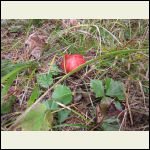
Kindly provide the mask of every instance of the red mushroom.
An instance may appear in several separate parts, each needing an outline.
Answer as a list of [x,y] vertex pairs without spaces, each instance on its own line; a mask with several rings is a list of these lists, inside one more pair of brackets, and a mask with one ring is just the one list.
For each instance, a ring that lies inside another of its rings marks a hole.
[[78,54],[65,54],[64,59],[62,62],[61,66],[65,71],[66,72],[68,73],[72,71],[82,64],[84,64],[86,62],[82,55]]

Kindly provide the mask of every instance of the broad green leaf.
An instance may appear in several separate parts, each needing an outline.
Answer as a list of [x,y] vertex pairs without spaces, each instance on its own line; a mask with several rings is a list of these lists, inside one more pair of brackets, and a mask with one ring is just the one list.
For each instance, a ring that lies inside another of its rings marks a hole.
[[105,96],[104,95],[104,89],[103,84],[101,80],[91,80],[90,84],[91,88],[94,92],[96,94],[96,98],[101,97]]
[[51,126],[46,118],[47,116],[46,117],[47,112],[47,108],[45,104],[40,104],[35,108],[33,109],[29,112],[21,123],[22,130],[27,131],[35,131],[46,130],[50,129],[50,125]]
[[55,89],[54,90],[53,94],[52,95],[52,99],[56,101],[58,101],[64,104],[68,104],[72,102],[72,93],[69,87],[62,85],[57,85]]
[[[33,62],[29,62],[27,63],[21,64],[10,72],[1,78],[1,83],[3,83],[9,78],[12,76],[13,76],[17,73],[19,73],[21,71],[30,67],[36,67],[37,63]],[[5,67],[5,69],[6,69],[6,68]]]
[[17,74],[13,74],[7,81],[4,85],[3,89],[2,87],[1,96],[1,102],[3,102],[3,98],[7,93],[14,80],[15,79]]
[[103,121],[102,126],[103,130],[106,131],[118,131],[119,129],[119,123],[117,119],[118,118],[113,117],[112,118],[108,118]]
[[40,94],[39,87],[37,86],[35,86],[31,95],[27,103],[28,103],[28,107],[34,103],[37,98],[38,98]]
[[13,70],[15,65],[9,60],[5,59],[4,61],[2,58],[1,63],[1,77],[2,77],[7,74]]
[[53,116],[50,110],[47,110],[45,114],[43,124],[42,122],[41,130],[43,131],[47,131],[52,128],[53,118]]
[[54,64],[50,67],[49,72],[53,75],[57,75],[61,72],[60,71],[57,65],[55,64]]
[[50,74],[38,74],[37,77],[37,82],[41,87],[48,88],[53,82],[52,74],[48,73]]
[[124,91],[123,87],[124,89],[123,85],[124,86],[122,82],[118,81],[114,81],[113,79],[107,79],[106,82],[106,95],[112,97],[116,97],[120,100],[124,100],[125,98]]
[[64,110],[59,111],[58,114],[58,119],[59,123],[61,123],[65,121],[68,117],[71,111],[71,110],[64,109]]
[[22,62],[14,63],[10,60],[4,59],[6,60],[1,60],[1,77],[2,77],[9,73],[17,68],[28,65],[31,66],[33,65],[34,67],[36,64],[36,63],[32,61],[33,62]]
[[110,78],[106,78],[105,84],[106,90],[109,88],[110,84],[112,81],[112,79]]
[[15,96],[11,96],[7,101],[1,104],[1,114],[3,114],[10,113],[12,110],[13,105],[16,99],[16,97]]
[[52,125],[53,120],[53,116],[50,110],[47,110],[45,117],[45,120],[46,118],[50,125],[51,123]]

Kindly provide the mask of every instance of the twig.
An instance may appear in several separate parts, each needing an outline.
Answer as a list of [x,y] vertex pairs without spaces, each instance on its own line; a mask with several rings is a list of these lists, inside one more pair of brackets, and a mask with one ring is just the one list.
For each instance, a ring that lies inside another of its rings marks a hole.
[[89,119],[89,121],[85,123],[87,124],[87,123],[91,122],[91,118],[89,117],[78,109],[76,106],[72,106],[83,115],[84,115],[86,119]]
[[127,89],[128,87],[127,92],[127,94],[124,89],[124,91],[126,103],[128,108],[130,119],[131,124],[133,127],[133,120],[131,110],[129,103],[129,99],[128,101],[129,96],[129,92],[128,83],[130,81],[127,81]]
[[[66,109],[64,106],[63,108],[61,108],[57,110],[51,112],[52,114],[60,111]],[[80,103],[77,103],[73,104],[67,107],[74,107],[74,106],[79,104]]]
[[146,73],[146,78],[148,78],[149,74],[149,66],[148,69]]
[[102,49],[101,42],[101,37],[99,27],[95,25],[92,25],[97,29],[99,36],[99,47],[96,54],[95,59],[97,57],[98,51],[99,50],[101,56]]
[[121,123],[119,130],[120,132],[125,122],[126,117],[127,115],[127,111],[125,111],[124,116]]
[[142,86],[141,81],[138,81],[140,86],[140,89],[142,93],[144,104],[145,109],[147,110],[145,98],[145,96]]
[[91,121],[90,120],[85,118],[85,117],[76,111],[65,105],[59,102],[55,102],[62,107],[71,111],[75,114],[79,116],[81,118],[87,122]]
[[74,94],[76,90],[78,85],[80,84],[87,75],[93,71],[93,67],[91,67],[91,69],[83,75],[77,83],[73,92]]

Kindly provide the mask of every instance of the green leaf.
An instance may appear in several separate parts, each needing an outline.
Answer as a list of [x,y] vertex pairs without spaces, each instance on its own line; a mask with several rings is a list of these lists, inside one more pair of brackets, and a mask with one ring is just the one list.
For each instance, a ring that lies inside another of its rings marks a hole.
[[15,33],[19,32],[23,29],[22,26],[12,26],[8,29],[11,33]]
[[44,88],[48,88],[53,82],[52,74],[48,73],[50,74],[38,74],[37,77],[37,82],[40,86]]
[[143,87],[143,90],[145,94],[149,94],[149,87]]
[[112,81],[112,79],[110,78],[106,78],[105,84],[106,90],[109,88],[110,84]]
[[1,77],[2,77],[7,74],[14,69],[14,65],[11,61],[6,59],[4,61],[2,58],[1,63]]
[[64,104],[68,104],[72,102],[72,93],[69,87],[67,87],[63,85],[57,85],[55,89],[54,90],[53,94],[52,95],[52,99],[56,101],[58,101]]
[[127,28],[124,33],[124,38],[127,40],[131,39],[130,38],[130,32],[128,28]]
[[35,101],[39,96],[40,95],[39,88],[38,86],[35,86],[31,95],[27,103],[28,103],[28,107],[34,103]]
[[116,97],[120,100],[124,100],[125,99],[124,90],[124,88],[123,90],[124,86],[123,83],[119,81],[115,81],[112,79],[107,79],[106,82],[106,95],[112,97]]
[[119,123],[117,119],[118,118],[113,117],[112,118],[108,118],[103,121],[102,126],[103,130],[106,131],[118,131],[119,129]]
[[116,105],[115,106],[118,110],[122,110],[122,107],[120,102],[118,101],[116,101],[112,102]]
[[7,101],[7,102],[2,103],[1,106],[1,114],[11,113],[10,112],[12,111],[12,107],[16,99],[16,97],[15,96],[11,96]]
[[37,27],[40,27],[42,25],[43,21],[42,19],[32,19],[31,22],[31,24]]
[[44,117],[44,120],[41,126],[41,130],[43,131],[47,131],[52,128],[53,116],[50,110],[47,110]]
[[47,119],[47,108],[45,104],[39,104],[36,108],[32,109],[25,117],[23,121],[22,121],[20,125],[22,128],[22,130],[27,131],[36,131],[45,130],[49,130],[51,125]]
[[1,94],[1,102],[3,102],[3,98],[7,93],[14,80],[15,79],[17,74],[13,74],[8,80],[2,89]]
[[104,95],[104,88],[101,80],[91,80],[90,84],[91,88],[94,92],[96,94],[96,98],[101,97],[105,96]]
[[59,109],[58,108],[58,104],[54,102],[56,101],[52,99],[51,100],[47,100],[45,103],[45,105],[46,105],[48,109],[53,110]]
[[49,72],[53,75],[57,75],[61,72],[56,64],[53,64],[50,68]]
[[36,63],[32,61],[30,62],[20,62],[14,63],[10,60],[4,59],[6,60],[1,60],[1,77],[2,77],[9,73],[17,68],[28,65],[31,66],[35,67]]
[[59,123],[61,123],[65,121],[68,117],[71,111],[71,110],[64,109],[64,110],[59,111],[58,114],[58,119]]
[[[10,72],[1,78],[1,83],[3,83],[9,78],[12,76],[13,76],[17,73],[18,73],[23,70],[30,67],[36,67],[37,63],[33,62],[29,62],[27,63],[21,64],[17,67],[15,68]],[[7,68],[2,68],[5,69]]]

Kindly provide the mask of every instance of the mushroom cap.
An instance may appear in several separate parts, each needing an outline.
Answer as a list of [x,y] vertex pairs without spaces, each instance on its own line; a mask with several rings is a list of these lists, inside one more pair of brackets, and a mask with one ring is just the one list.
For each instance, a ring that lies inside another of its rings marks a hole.
[[83,56],[79,54],[65,54],[64,56],[64,60],[62,62],[61,67],[68,73],[72,71],[82,64],[86,62]]

